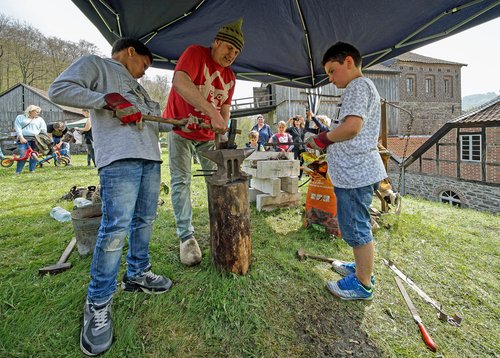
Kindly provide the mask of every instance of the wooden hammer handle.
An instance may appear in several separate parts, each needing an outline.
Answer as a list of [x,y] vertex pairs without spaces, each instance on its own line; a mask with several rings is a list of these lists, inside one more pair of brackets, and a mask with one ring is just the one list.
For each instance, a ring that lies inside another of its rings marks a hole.
[[[142,120],[147,121],[152,121],[156,122],[161,123],[171,124],[175,126],[183,126],[187,124],[188,123],[188,119],[176,119],[166,118],[155,116],[142,114]],[[200,123],[199,126],[204,129],[210,129],[212,128],[210,124],[204,123]]]
[[143,120],[171,124],[180,126],[184,125],[189,121],[186,119],[177,119],[165,118],[157,116],[143,114],[142,116]]
[[67,246],[65,250],[62,254],[57,264],[60,264],[65,263],[73,250],[75,246],[76,242],[76,238],[74,236]]
[[305,254],[306,257],[318,260],[325,262],[331,263],[336,260],[334,260],[334,259],[322,256],[313,255],[309,254]]

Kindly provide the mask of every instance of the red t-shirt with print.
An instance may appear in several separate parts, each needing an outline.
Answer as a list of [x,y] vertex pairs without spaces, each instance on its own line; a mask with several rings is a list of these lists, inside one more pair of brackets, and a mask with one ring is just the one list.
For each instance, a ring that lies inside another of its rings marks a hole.
[[[293,140],[290,134],[285,132],[284,134],[278,133],[274,134],[272,138],[274,143],[289,143]],[[286,151],[288,151],[290,147],[289,145],[278,145],[279,150]]]
[[[174,71],[182,71],[188,74],[205,99],[220,111],[223,104],[230,105],[234,91],[235,81],[235,76],[232,70],[228,67],[223,67],[216,63],[211,57],[211,49],[197,45],[193,45],[188,47],[180,57]],[[205,123],[210,123],[209,117],[188,103],[172,88],[169,95],[166,107],[163,113],[163,118],[186,118],[190,115],[200,118],[203,118]],[[180,130],[175,130],[175,133],[185,138],[200,141],[205,141],[214,140],[214,132],[206,129],[202,129],[186,133]]]

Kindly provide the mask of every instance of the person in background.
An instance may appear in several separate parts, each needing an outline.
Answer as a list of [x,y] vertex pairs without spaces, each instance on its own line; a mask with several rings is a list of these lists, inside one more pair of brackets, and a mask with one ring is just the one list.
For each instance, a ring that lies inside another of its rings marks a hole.
[[[304,118],[301,116],[296,116],[288,119],[287,125],[286,132],[290,134],[294,143],[293,149],[292,150],[294,154],[294,159],[300,161],[301,168],[304,162],[300,154],[306,151],[304,143],[304,137],[305,133],[304,128]],[[303,170],[300,170],[299,179],[300,180],[302,176]]]
[[[305,139],[306,143],[313,135],[318,135],[322,132],[326,132],[330,130],[329,125],[330,121],[328,117],[321,115],[313,115],[311,111],[307,111],[306,114],[305,129],[304,127],[305,133]],[[320,151],[313,149],[307,146],[306,149],[309,153],[313,153],[317,156],[321,155],[325,151]]]
[[95,163],[95,158],[93,144],[92,129],[89,110],[83,108],[82,113],[86,119],[86,120],[85,124],[83,128],[75,128],[75,130],[82,132],[87,149],[87,166],[90,166],[91,160],[95,168],[96,164]]
[[[15,120],[14,125],[17,137],[17,143],[20,157],[24,156],[29,147],[36,151],[38,150],[35,139],[35,136],[42,132],[47,134],[47,126],[44,120],[40,115],[41,111],[41,107],[34,105],[29,105],[23,114],[18,115]],[[29,159],[29,169],[30,173],[34,173],[38,159],[34,154]],[[17,164],[15,174],[20,174],[26,162],[27,161],[17,161]]]
[[150,242],[157,210],[161,179],[161,159],[159,147],[159,129],[167,126],[154,122],[142,122],[142,112],[159,116],[160,107],[136,80],[143,76],[153,60],[150,50],[139,40],[132,38],[121,38],[112,45],[112,58],[102,58],[95,55],[82,56],[59,75],[49,88],[49,98],[54,102],[62,105],[90,109],[96,163],[100,179],[100,195],[102,203],[102,218],[90,268],[90,281],[83,309],[83,319],[80,335],[80,348],[85,355],[97,355],[109,349],[113,341],[113,327],[111,313],[112,298],[117,286],[117,277],[123,250],[128,235],[127,265],[122,280],[123,291],[159,294],[167,292],[173,284],[171,280],[163,276],[153,273],[149,253]]
[[[60,153],[65,156],[71,159],[70,152],[70,143],[62,141],[62,138],[68,133],[68,129],[65,122],[56,122],[47,125],[47,131],[48,135],[52,138],[54,145],[61,143],[59,147]],[[71,162],[67,165],[71,166]]]
[[[192,224],[191,181],[192,161],[193,153],[199,153],[208,150],[214,149],[215,133],[222,135],[226,133],[230,116],[230,107],[236,80],[234,73],[230,67],[242,50],[244,42],[243,34],[241,29],[243,20],[240,19],[232,23],[221,27],[215,36],[210,48],[197,45],[191,45],[183,52],[176,65],[171,89],[163,115],[164,118],[185,118],[192,117],[199,118],[204,122],[211,125],[211,130],[202,129],[194,123],[183,130],[174,128],[173,132],[168,135],[169,157],[169,164],[171,176],[171,194],[177,231],[180,242],[179,249],[181,263],[188,266],[196,265],[201,262],[202,254],[194,234],[195,230]],[[214,170],[216,164],[200,155],[199,160],[203,170]]]
[[266,123],[265,124],[264,118],[262,115],[258,115],[257,118],[257,123],[252,127],[252,131],[257,131],[259,134],[259,143],[264,146],[265,144],[269,142],[270,139],[273,135],[273,133],[270,126]]
[[[320,134],[322,132],[326,132],[330,130],[329,126],[326,122],[326,119],[322,116],[314,116],[311,111],[307,111],[309,112],[306,112],[306,119],[305,126],[304,130],[307,132],[312,133],[316,135]],[[311,119],[315,127],[311,128],[311,126]]]
[[258,141],[259,137],[259,132],[254,130],[253,130],[249,132],[248,136],[249,142],[245,144],[247,148],[253,148],[257,151],[265,151],[265,149],[263,145]]
[[[278,121],[277,128],[278,132],[269,139],[269,143],[276,144],[273,147],[275,151],[280,152],[291,152],[294,146],[290,144],[293,140],[291,135],[286,132],[286,123],[283,121]],[[279,144],[281,143],[288,143],[286,144]]]
[[339,226],[344,240],[353,248],[354,262],[336,261],[332,263],[334,270],[344,277],[340,280],[327,282],[326,287],[333,295],[345,300],[369,300],[373,299],[374,281],[373,271],[374,261],[374,247],[369,208],[372,202],[374,192],[377,188],[380,181],[388,177],[377,147],[380,128],[380,97],[376,88],[372,81],[364,77],[361,71],[362,58],[359,51],[352,44],[337,42],[325,52],[322,63],[331,83],[341,89],[345,89],[340,100],[338,117],[339,125],[330,131],[321,132],[318,136],[310,138],[308,145],[318,150],[327,149],[328,172],[332,182],[337,201]]

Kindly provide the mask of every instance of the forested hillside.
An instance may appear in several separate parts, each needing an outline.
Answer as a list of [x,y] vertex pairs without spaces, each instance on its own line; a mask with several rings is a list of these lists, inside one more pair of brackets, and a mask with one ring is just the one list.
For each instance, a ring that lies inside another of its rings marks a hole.
[[[49,86],[58,75],[70,64],[79,57],[90,54],[94,54],[106,57],[111,55],[99,53],[99,49],[93,44],[84,40],[77,42],[66,41],[56,37],[46,37],[40,31],[29,24],[12,18],[0,13],[0,93],[1,93],[18,83],[23,83],[46,91]],[[170,88],[166,75],[164,76],[157,76],[153,79],[144,77],[141,82],[155,100],[159,102],[163,109]],[[61,28],[61,34],[65,30]]]
[[468,111],[485,103],[488,102],[498,96],[499,95],[493,92],[487,92],[489,93],[480,94],[476,94],[462,97],[462,107],[463,111]]

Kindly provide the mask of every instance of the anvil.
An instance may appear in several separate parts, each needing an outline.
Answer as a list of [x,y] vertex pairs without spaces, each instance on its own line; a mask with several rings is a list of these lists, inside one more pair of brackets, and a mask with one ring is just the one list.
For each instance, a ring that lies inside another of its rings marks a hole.
[[207,182],[216,185],[225,185],[225,184],[241,180],[246,180],[250,178],[250,175],[240,171],[240,167],[244,159],[256,150],[252,148],[246,148],[244,149],[219,149],[200,152],[199,154],[217,164],[217,171],[210,176],[207,177]]

